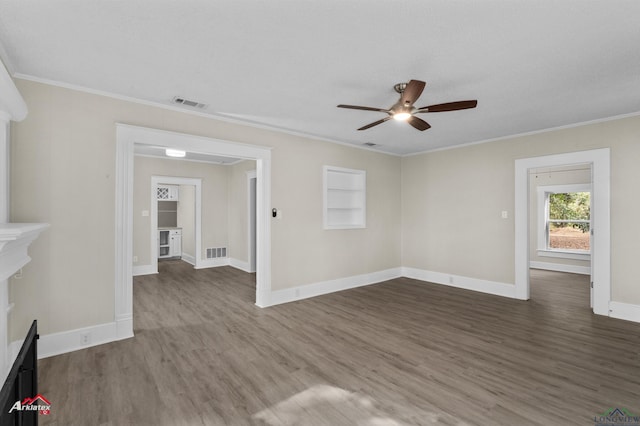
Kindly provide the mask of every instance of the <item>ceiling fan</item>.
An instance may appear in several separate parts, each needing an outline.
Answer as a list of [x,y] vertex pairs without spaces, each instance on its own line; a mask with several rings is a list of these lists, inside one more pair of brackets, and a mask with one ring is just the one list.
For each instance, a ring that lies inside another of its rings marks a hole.
[[466,109],[475,108],[477,104],[477,100],[468,100],[438,104],[417,108],[413,106],[414,102],[419,98],[423,91],[426,83],[419,80],[412,80],[407,83],[399,83],[394,86],[395,91],[400,94],[400,98],[394,105],[387,109],[341,104],[336,107],[342,108],[383,112],[388,114],[387,117],[366,125],[357,130],[365,130],[385,122],[392,118],[401,121],[405,121],[415,128],[421,131],[427,130],[431,127],[427,122],[415,116],[414,114],[434,112],[452,111]]

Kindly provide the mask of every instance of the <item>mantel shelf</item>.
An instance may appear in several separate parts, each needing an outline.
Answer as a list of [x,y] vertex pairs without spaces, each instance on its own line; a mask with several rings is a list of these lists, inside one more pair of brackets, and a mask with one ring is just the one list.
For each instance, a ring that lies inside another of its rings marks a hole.
[[2,223],[0,226],[0,281],[4,281],[19,270],[31,260],[28,254],[27,250],[29,246],[49,225],[44,223]]

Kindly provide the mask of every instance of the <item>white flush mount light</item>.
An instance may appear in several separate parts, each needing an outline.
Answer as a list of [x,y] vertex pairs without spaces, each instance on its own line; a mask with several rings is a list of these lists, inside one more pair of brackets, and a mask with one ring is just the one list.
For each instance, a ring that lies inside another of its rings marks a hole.
[[168,149],[168,147],[165,151],[165,154],[170,157],[175,157],[180,158],[185,157],[186,153],[185,151],[174,149]]

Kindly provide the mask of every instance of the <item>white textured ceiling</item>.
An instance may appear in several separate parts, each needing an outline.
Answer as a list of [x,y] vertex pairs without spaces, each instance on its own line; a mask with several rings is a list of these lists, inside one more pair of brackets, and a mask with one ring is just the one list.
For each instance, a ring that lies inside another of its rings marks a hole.
[[[176,95],[207,104],[207,113],[358,145],[368,142],[379,144],[375,149],[398,154],[407,154],[632,113],[640,112],[640,0],[488,0],[321,0],[216,0],[125,0],[102,1],[80,0],[0,0],[0,40],[3,58],[16,77],[29,76],[166,104]],[[477,109],[419,115],[433,126],[423,133],[393,120],[363,132],[355,129],[384,117],[383,113],[338,109],[340,103],[388,108],[398,99],[392,85],[412,79],[424,80],[428,85],[415,106],[478,98]]]

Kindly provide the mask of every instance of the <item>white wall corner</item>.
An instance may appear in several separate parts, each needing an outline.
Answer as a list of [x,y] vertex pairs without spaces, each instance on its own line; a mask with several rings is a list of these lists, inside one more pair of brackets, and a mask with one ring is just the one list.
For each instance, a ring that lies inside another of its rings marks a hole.
[[640,323],[640,305],[631,304],[620,302],[611,301],[609,305],[609,316],[613,318],[625,320]]
[[450,274],[443,273],[419,269],[407,267],[402,267],[402,276],[422,281],[475,291],[505,297],[518,299],[515,285],[511,284],[485,280]]
[[273,291],[271,292],[269,300],[261,307],[271,306],[304,299],[363,286],[374,284],[401,277],[401,268],[399,267],[385,270],[353,276],[309,284],[296,287]]

